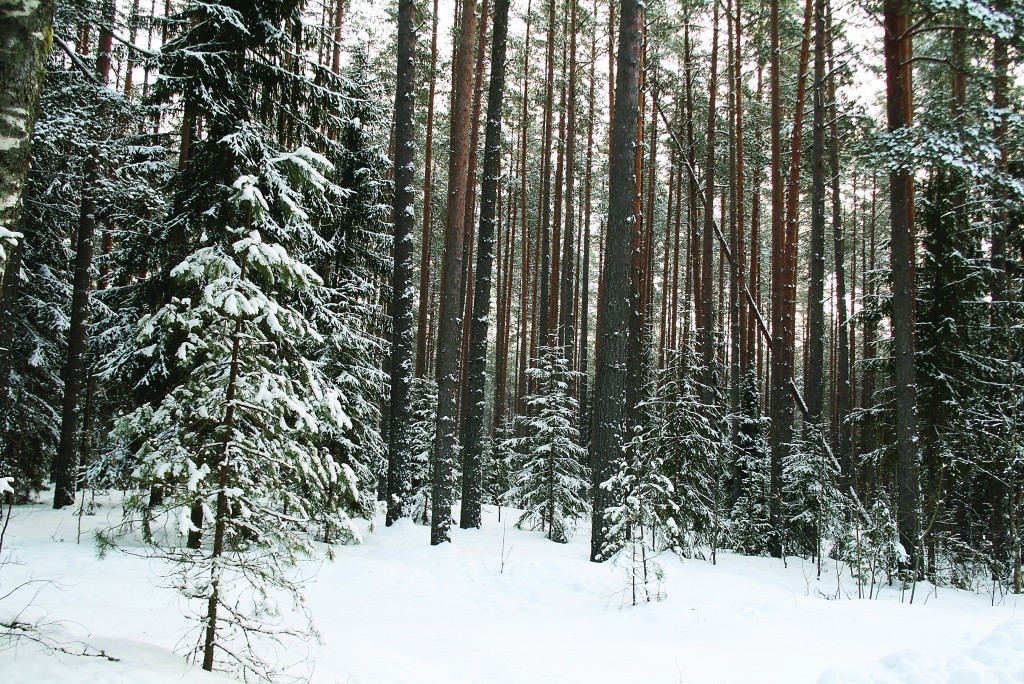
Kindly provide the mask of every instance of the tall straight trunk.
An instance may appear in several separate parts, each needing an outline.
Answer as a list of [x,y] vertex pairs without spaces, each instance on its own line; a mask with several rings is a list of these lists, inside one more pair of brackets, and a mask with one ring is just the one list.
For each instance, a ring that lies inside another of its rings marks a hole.
[[[650,123],[648,137],[648,150],[646,204],[644,215],[644,261],[646,272],[642,297],[643,309],[643,331],[645,350],[652,345],[651,336],[653,332],[652,326],[654,295],[654,263],[655,203],[657,192],[658,121],[656,105],[658,100],[659,88],[657,64],[652,64],[652,92],[650,112]],[[661,282],[664,289],[664,277]]]
[[[556,151],[556,167],[554,179],[551,240],[551,251],[548,298],[545,304],[548,308],[549,334],[546,344],[553,346],[558,343],[560,335],[558,328],[560,322],[559,307],[563,242],[572,237],[562,235],[563,201],[563,182],[565,174],[565,150],[566,105],[567,93],[564,85],[560,88],[559,103],[559,118]],[[564,77],[565,54],[563,50],[561,62]]]
[[[437,71],[438,0],[434,0],[432,16],[430,79],[428,93],[424,171],[423,225],[421,240],[420,279],[418,296],[417,341],[416,367],[415,374],[418,379],[426,376],[429,363],[428,342],[429,337],[428,322],[430,308],[430,279],[431,243],[433,155],[433,136]],[[340,28],[340,7],[343,0],[339,0],[339,19],[338,24]]]
[[102,13],[104,24],[100,27],[96,59],[96,71],[101,84],[108,84],[111,70],[113,53],[113,26],[116,21],[117,13],[116,0],[103,0]]
[[670,278],[671,246],[670,238],[672,234],[672,220],[674,212],[675,194],[675,179],[676,163],[675,154],[671,154],[669,164],[669,179],[662,259],[662,296],[660,318],[660,330],[658,346],[658,363],[657,368],[662,371],[665,367],[668,347],[671,337],[669,326],[671,319],[670,309],[671,305],[672,285]]
[[93,192],[99,180],[99,149],[93,146],[84,162],[84,192],[81,200],[74,269],[72,300],[69,324],[67,353],[63,373],[64,391],[59,446],[53,465],[54,487],[54,508],[58,509],[74,504],[78,467],[78,448],[80,417],[79,406],[86,380],[86,359],[88,348],[89,293],[91,288],[91,268],[93,252],[93,240],[96,224],[96,204]]
[[714,275],[714,215],[716,148],[716,99],[718,68],[717,56],[719,33],[718,27],[719,13],[717,0],[713,0],[712,44],[707,114],[708,118],[706,141],[707,152],[705,170],[703,236],[702,234],[701,293],[702,323],[699,332],[699,343],[701,355],[704,401],[709,403],[714,382],[715,356],[715,327],[716,323]]
[[474,261],[477,240],[475,226],[476,204],[477,152],[479,139],[480,117],[482,106],[483,76],[485,60],[485,50],[488,40],[489,0],[483,0],[480,9],[479,30],[476,51],[471,131],[466,193],[465,223],[469,231],[464,249],[464,269],[461,290],[464,303],[464,320],[468,322],[463,326],[462,359],[460,386],[462,388],[457,412],[461,441],[465,442],[463,418],[468,414],[464,403],[468,401],[469,385],[468,380],[471,337],[471,327],[469,323],[472,313],[475,286]]
[[825,130],[826,126],[825,41],[825,0],[814,0],[813,13],[814,37],[814,66],[812,91],[813,105],[813,123],[811,157],[812,171],[810,265],[808,293],[808,362],[805,370],[804,389],[810,423],[817,425],[821,422],[824,403],[824,329],[825,213]]
[[594,138],[596,111],[596,29],[592,29],[592,36],[590,60],[587,129],[587,144],[584,189],[583,252],[581,267],[581,286],[579,360],[580,382],[579,397],[581,436],[582,443],[586,444],[590,433],[589,351],[590,289],[590,250],[591,242],[590,235],[593,170]]
[[[633,159],[634,167],[634,187],[632,198],[633,220],[631,224],[630,261],[629,326],[627,332],[627,360],[640,360],[643,356],[644,306],[643,291],[646,269],[644,258],[644,226],[642,209],[644,152],[645,92],[646,27],[643,26],[641,36],[642,41],[638,71],[638,101]],[[627,361],[626,388],[627,429],[631,434],[638,424],[637,411],[633,410],[641,401],[642,389],[642,364]]]
[[5,252],[19,236],[17,229],[22,209],[22,191],[31,163],[31,140],[39,110],[39,101],[45,73],[45,64],[52,42],[53,0],[12,0],[0,6],[0,84],[0,111],[5,113],[0,119],[0,137],[5,141],[0,147],[0,275],[5,267]]
[[[131,101],[134,89],[134,69],[138,66],[136,50],[129,50],[123,86],[123,92],[125,99]],[[140,19],[139,8],[140,10],[140,0],[133,0],[132,8],[130,11],[128,19],[128,27],[129,31],[128,38],[129,42],[133,45],[137,44]]]
[[783,293],[787,310],[786,314],[791,322],[788,330],[789,336],[786,341],[791,369],[795,366],[797,282],[799,232],[800,178],[806,104],[806,96],[810,57],[810,45],[813,11],[813,0],[806,0],[804,14],[803,35],[798,65],[797,87],[790,150],[789,176],[786,191],[786,227],[787,257],[784,272]]
[[[921,532],[920,511],[919,460],[917,441],[917,392],[915,376],[914,247],[914,185],[912,172],[904,167],[890,171],[890,266],[892,273],[892,318],[894,345],[894,363],[897,469],[897,523],[900,540],[906,550],[909,565],[917,571],[920,567],[919,542]],[[883,6],[887,117],[889,132],[898,132],[912,125],[912,45],[910,32],[909,3],[905,0],[885,0]]]
[[554,134],[553,127],[555,57],[555,35],[557,30],[555,4],[555,0],[548,0],[547,40],[543,135],[542,144],[540,213],[539,238],[540,242],[539,301],[539,325],[537,337],[542,345],[548,344],[551,323],[549,306],[551,261],[550,242],[552,206],[551,202],[552,181],[550,160]]
[[730,332],[729,339],[729,407],[733,418],[730,425],[730,437],[733,445],[737,445],[740,396],[740,386],[742,337],[741,304],[739,295],[744,255],[740,224],[743,212],[740,175],[742,167],[739,157],[736,120],[738,113],[739,95],[738,56],[735,43],[735,35],[738,29],[738,10],[734,9],[734,0],[728,0],[726,10],[728,34],[727,45],[728,62],[725,70],[728,90],[729,177],[729,245],[732,256],[729,266],[729,284],[728,288]]
[[[751,211],[750,230],[750,288],[754,305],[761,311],[762,299],[761,246],[761,188],[763,180],[761,165],[755,164],[752,171]],[[764,352],[764,338],[756,332],[756,318],[752,312],[748,319],[748,328],[747,337],[751,344],[750,355],[750,363],[755,367],[755,373],[759,383],[764,374],[763,356]],[[763,66],[759,64],[757,72],[757,83],[755,99],[759,110],[763,100]],[[762,392],[762,396],[768,393]]]
[[[504,228],[498,230],[499,240],[497,251],[498,274],[496,278],[497,290],[497,313],[495,377],[492,417],[492,436],[504,421],[507,390],[508,363],[510,340],[511,317],[510,306],[514,270],[515,240],[516,222],[518,215],[516,200],[518,196],[509,185]],[[518,147],[514,147],[510,152],[505,168],[515,168],[518,157]],[[503,199],[499,188],[499,200]]]
[[591,560],[597,562],[609,558],[611,525],[606,508],[618,503],[615,493],[602,486],[626,459],[626,429],[626,376],[629,364],[637,361],[627,357],[626,341],[621,333],[627,327],[629,319],[631,223],[633,219],[632,196],[635,189],[634,164],[634,147],[637,118],[639,71],[642,47],[643,5],[637,0],[623,0],[621,4],[615,97],[614,127],[612,133],[609,178],[609,210],[602,278],[605,287],[598,332],[601,342],[598,350],[590,456],[593,472],[594,503],[591,542]]
[[578,0],[570,0],[569,33],[568,93],[566,100],[568,105],[565,150],[565,196],[566,200],[564,241],[562,248],[562,265],[558,327],[559,327],[559,345],[563,350],[564,358],[569,359],[570,369],[574,367],[573,360],[575,353],[574,301],[575,253],[574,237],[576,232],[574,201],[576,189],[576,146],[577,42]]
[[[693,324],[698,331],[703,329],[701,282],[701,255],[699,234],[697,230],[697,206],[698,188],[695,176],[691,174],[688,180],[688,206],[687,293],[687,305],[693,309]],[[692,48],[689,31],[689,20],[684,26],[685,101],[685,113],[687,132],[687,161],[690,169],[696,169],[696,148],[694,124],[695,114],[693,88],[695,76],[694,71]],[[688,311],[685,322],[684,344],[688,343],[691,316]]]
[[[877,202],[877,178],[873,176],[870,205],[870,214],[866,217],[861,246],[861,289],[869,297],[877,296],[877,289],[874,280],[877,234],[876,230]],[[877,355],[877,322],[866,320],[861,333],[862,343],[862,356],[865,363],[861,381],[860,406],[865,413],[874,408],[875,396],[876,374],[872,367],[873,362]],[[868,455],[878,447],[877,426],[868,421],[859,431],[860,442],[857,446],[857,453]]]
[[831,187],[831,211],[835,268],[835,301],[838,332],[837,351],[836,396],[836,413],[835,428],[838,461],[844,490],[853,483],[852,460],[852,427],[846,423],[852,407],[851,367],[852,327],[847,307],[845,257],[845,242],[843,226],[840,167],[838,119],[834,63],[831,52],[831,9],[826,3],[826,23],[825,32],[829,58],[827,87],[829,131],[829,152]]
[[[335,75],[340,74],[341,60],[340,61],[341,52],[342,30],[344,6],[346,0],[336,0],[333,23],[334,32],[332,49],[332,71]],[[436,18],[437,4],[435,0],[434,12],[436,28]]]
[[463,0],[461,19],[453,68],[453,91],[450,133],[451,148],[448,179],[448,194],[438,333],[436,370],[438,397],[432,492],[431,544],[448,543],[455,483],[455,453],[457,441],[457,408],[459,397],[459,378],[463,305],[460,288],[464,265],[463,256],[466,232],[465,218],[473,79],[473,56],[476,37],[476,0]]
[[491,284],[499,188],[502,118],[509,0],[496,0],[495,5],[491,67],[487,106],[480,219],[478,238],[476,281],[471,322],[471,337],[468,385],[468,403],[465,413],[465,440],[463,446],[463,473],[460,527],[464,529],[481,526],[481,512],[484,415],[484,404]]
[[[669,348],[677,351],[681,348],[678,341],[679,327],[679,315],[680,311],[679,302],[681,246],[681,235],[683,183],[683,172],[682,163],[679,163],[675,183],[677,200],[673,220],[673,256],[672,271],[670,341]],[[678,153],[681,158],[684,153],[681,149]]]
[[[991,242],[991,266],[993,274],[991,294],[993,305],[991,323],[997,340],[1006,340],[1000,353],[1012,364],[1014,355],[1012,343],[1007,339],[1006,332],[1012,327],[1008,293],[1007,239],[1010,228],[1010,204],[1007,191],[1000,188],[992,223]],[[994,566],[1007,563],[1016,570],[1015,592],[1020,593],[1019,571],[1021,554],[1017,552],[1010,558],[1011,517],[1015,514],[1009,504],[1011,485],[1002,474],[1011,471],[1010,463],[1001,458],[989,479],[987,497],[990,503],[989,535],[992,541]],[[1008,100],[1010,62],[1007,39],[996,34],[993,46],[993,108],[1000,113],[993,132],[999,156],[997,166],[1003,174],[1009,175],[1008,114],[1010,107]],[[967,87],[962,68],[954,91],[961,100]],[[953,42],[963,54],[963,33]],[[1006,13],[1005,1],[997,0],[995,9]]]
[[[735,170],[737,243],[735,253],[738,260],[737,290],[750,289],[754,282],[751,273],[752,269],[748,270],[746,247],[745,200],[745,173],[743,113],[744,109],[742,75],[742,5],[741,0],[735,0],[735,46],[733,66],[733,75],[736,164]],[[741,375],[746,374],[750,369],[752,358],[751,348],[754,342],[753,316],[750,312],[748,303],[739,298],[738,320],[739,328],[738,334],[739,350],[738,357],[739,371]],[[757,247],[752,245],[752,251]]]
[[769,550],[774,557],[782,557],[781,518],[781,486],[782,464],[788,454],[792,437],[794,405],[789,390],[792,371],[791,357],[785,343],[790,335],[789,328],[792,324],[787,315],[784,287],[788,248],[784,218],[781,135],[781,75],[779,29],[779,0],[771,0],[770,5],[770,135],[771,157],[771,323],[771,382],[770,405],[771,431],[770,435]]
[[529,294],[530,252],[528,213],[528,197],[527,176],[529,128],[529,72],[532,18],[532,0],[528,0],[526,19],[526,28],[524,46],[524,55],[521,138],[523,142],[520,163],[520,198],[521,244],[522,258],[520,279],[519,340],[515,400],[515,411],[521,414],[527,385],[526,370],[528,363],[527,355],[528,330],[532,317],[527,315]]
[[395,110],[395,169],[393,210],[395,251],[394,256],[392,315],[391,385],[388,438],[387,509],[386,524],[390,526],[397,520],[410,514],[411,482],[408,457],[411,452],[410,427],[412,422],[410,389],[412,377],[413,349],[413,234],[415,223],[415,93],[416,85],[415,62],[416,33],[415,26],[415,6],[413,0],[400,0],[398,8],[398,41]]

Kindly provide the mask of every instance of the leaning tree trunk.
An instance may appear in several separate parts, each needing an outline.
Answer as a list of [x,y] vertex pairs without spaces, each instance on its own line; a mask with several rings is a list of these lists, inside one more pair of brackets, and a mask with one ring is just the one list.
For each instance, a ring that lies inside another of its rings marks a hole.
[[22,208],[22,190],[31,164],[31,139],[39,112],[39,100],[44,78],[45,61],[52,43],[53,0],[0,0],[0,87],[0,275],[6,264],[5,250],[20,236],[17,230]]
[[398,42],[395,117],[394,201],[393,205],[394,227],[393,321],[391,365],[391,389],[388,438],[387,511],[386,525],[407,516],[411,489],[407,460],[411,450],[409,430],[412,419],[410,397],[413,355],[413,312],[412,308],[413,234],[415,222],[414,160],[415,122],[415,49],[416,45],[415,8],[413,0],[400,0],[398,10]]
[[625,337],[622,333],[629,323],[631,223],[634,219],[632,203],[635,186],[634,147],[637,118],[639,71],[642,46],[643,4],[637,0],[624,0],[621,4],[614,119],[612,134],[609,179],[609,213],[606,234],[602,277],[605,289],[599,305],[598,335],[600,342],[596,357],[596,374],[590,453],[593,475],[594,502],[591,541],[591,560],[597,562],[608,558],[611,529],[606,509],[617,502],[614,493],[602,486],[625,460],[628,436],[625,432],[627,409],[625,404],[627,365],[638,360],[627,358]]
[[501,137],[509,0],[496,0],[492,40],[492,63],[488,94],[481,199],[481,208],[472,317],[470,325],[470,364],[468,376],[468,405],[465,411],[463,457],[463,476],[460,527],[464,529],[481,526],[482,471],[485,389],[487,353],[488,319],[491,295],[491,277],[494,255],[501,154]]

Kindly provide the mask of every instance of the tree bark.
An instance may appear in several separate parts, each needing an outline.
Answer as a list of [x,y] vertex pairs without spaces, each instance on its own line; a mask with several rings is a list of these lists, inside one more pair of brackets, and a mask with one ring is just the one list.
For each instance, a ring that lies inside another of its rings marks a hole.
[[466,229],[465,218],[473,79],[474,75],[473,60],[476,35],[476,0],[462,0],[462,13],[453,68],[453,90],[450,132],[451,152],[449,161],[448,192],[437,349],[436,373],[438,389],[437,428],[435,440],[432,497],[431,545],[450,541],[451,511],[454,497],[455,475],[455,453],[457,445],[457,412],[459,396],[459,378],[463,307],[460,290]]
[[816,425],[821,423],[824,401],[824,327],[825,213],[825,129],[826,125],[825,84],[825,0],[814,0],[813,14],[814,34],[814,68],[812,94],[813,102],[813,123],[811,157],[812,172],[810,264],[808,295],[808,361],[805,373],[804,388],[810,423]]
[[781,522],[781,485],[782,463],[788,453],[791,441],[794,409],[788,386],[791,382],[792,366],[788,359],[786,344],[791,323],[788,319],[784,288],[788,246],[784,219],[781,136],[781,74],[779,32],[779,0],[770,0],[770,43],[771,59],[770,118],[771,172],[771,267],[772,271],[771,292],[771,385],[770,406],[771,432],[770,436],[769,551],[773,557],[782,557]]
[[22,191],[31,165],[31,139],[39,113],[40,95],[45,75],[45,62],[53,40],[52,26],[55,3],[51,0],[8,0],[0,6],[0,84],[0,111],[5,115],[0,118],[0,275],[4,269],[6,261],[5,251],[20,235],[17,230],[22,209]]
[[632,196],[635,189],[634,154],[643,17],[643,4],[635,0],[623,0],[621,6],[615,96],[614,127],[612,133],[609,178],[609,212],[602,277],[605,287],[598,333],[601,342],[598,351],[590,457],[593,469],[594,504],[591,543],[591,561],[600,562],[608,557],[610,538],[610,523],[606,508],[617,503],[615,494],[602,486],[626,459],[626,441],[630,437],[625,433],[626,411],[625,401],[627,365],[626,340],[622,332],[628,327],[629,317],[631,224],[635,219],[632,210]]
[[[900,541],[906,552],[909,566],[917,573],[920,567],[919,544],[921,531],[920,512],[919,459],[917,441],[917,396],[915,359],[914,264],[914,184],[912,172],[904,167],[890,171],[890,266],[892,273],[892,316],[894,347],[894,375],[896,402],[897,520]],[[887,117],[889,133],[896,133],[912,125],[912,46],[910,32],[909,3],[905,0],[885,0],[883,7]]]
[[63,372],[64,392],[59,446],[53,466],[54,484],[54,508],[59,509],[74,504],[78,471],[79,407],[86,378],[86,359],[88,348],[89,293],[91,288],[92,245],[96,224],[96,202],[92,192],[99,180],[99,149],[92,146],[84,163],[84,192],[81,202],[74,270],[72,301],[69,325],[67,355]]
[[825,31],[829,57],[827,86],[829,131],[829,153],[831,184],[831,211],[835,267],[836,297],[836,319],[838,328],[836,390],[836,417],[835,426],[837,453],[843,488],[847,489],[853,482],[852,461],[852,427],[847,424],[852,404],[851,363],[852,333],[847,304],[845,256],[845,241],[843,224],[840,168],[838,117],[836,97],[836,77],[831,52],[831,9],[826,1],[826,23]]
[[415,24],[415,6],[413,0],[399,0],[396,90],[395,100],[394,219],[394,258],[392,314],[391,387],[388,439],[387,510],[386,525],[390,525],[410,514],[411,483],[408,457],[411,451],[410,428],[412,422],[410,389],[412,377],[413,349],[413,234],[415,223],[415,93],[416,85],[415,62],[416,33]]
[[[436,84],[438,11],[438,0],[434,0],[432,18],[431,56],[426,129],[424,173],[423,226],[421,241],[420,276],[418,308],[416,369],[415,374],[417,378],[425,377],[430,356],[428,352],[428,315],[430,308],[430,263],[431,245],[433,149],[433,136]],[[339,0],[339,17],[340,15],[340,4],[343,0]]]
[[482,464],[488,324],[491,293],[491,274],[493,264],[500,168],[502,117],[509,0],[496,0],[493,31],[491,66],[486,119],[480,223],[478,233],[476,277],[472,315],[468,385],[468,404],[465,414],[465,441],[463,445],[463,476],[460,527],[464,529],[481,526]]

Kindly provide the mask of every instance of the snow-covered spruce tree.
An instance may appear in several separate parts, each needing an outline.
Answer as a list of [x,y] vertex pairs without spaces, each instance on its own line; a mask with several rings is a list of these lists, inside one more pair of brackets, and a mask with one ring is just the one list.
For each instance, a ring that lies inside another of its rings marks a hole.
[[895,519],[886,496],[882,494],[875,499],[869,510],[860,510],[855,518],[852,542],[848,551],[848,561],[853,575],[858,585],[858,596],[863,598],[866,588],[868,598],[872,597],[879,586],[883,583],[889,583],[898,571],[901,563],[905,561],[905,554],[899,542]]
[[[138,321],[133,347],[107,361],[106,378],[132,379],[138,405],[119,421],[108,462],[123,464],[136,485],[124,526],[99,541],[108,545],[143,521],[153,521],[146,538],[158,555],[178,561],[169,579],[187,597],[196,601],[203,668],[225,667],[262,679],[270,671],[249,645],[257,635],[311,634],[311,624],[294,630],[282,625],[276,602],[283,596],[302,602],[286,567],[311,550],[316,535],[333,540],[358,538],[351,516],[364,515],[372,498],[359,491],[375,485],[381,450],[376,402],[384,383],[376,362],[383,348],[366,319],[376,311],[365,271],[369,253],[385,251],[366,244],[372,225],[382,235],[380,215],[357,208],[366,199],[372,206],[381,190],[380,163],[348,162],[346,144],[363,141],[357,105],[371,103],[371,95],[347,96],[348,80],[307,62],[301,43],[304,25],[299,1],[187,2],[169,21],[169,38],[156,62],[161,74],[155,96],[182,124],[178,172],[172,182],[173,199],[153,246],[162,261],[139,290],[152,311]],[[343,187],[347,169],[355,181]]]
[[[234,185],[235,225],[223,227],[236,241],[199,248],[172,271],[172,276],[195,289],[194,297],[176,298],[139,322],[141,354],[152,353],[168,338],[181,338],[170,369],[189,374],[158,403],[144,405],[120,419],[115,434],[136,465],[133,475],[141,491],[125,503],[130,522],[151,514],[148,487],[158,481],[164,488],[165,529],[149,537],[159,554],[177,562],[171,582],[187,597],[205,604],[200,613],[204,669],[212,669],[216,660],[260,677],[267,674],[264,664],[237,638],[275,616],[273,593],[284,592],[298,603],[301,597],[284,569],[299,556],[312,553],[310,525],[323,520],[336,534],[352,540],[359,536],[349,516],[362,514],[357,475],[350,466],[332,457],[330,435],[348,422],[339,389],[309,353],[320,350],[324,338],[288,300],[294,292],[315,288],[321,280],[312,269],[291,257],[285,245],[264,239],[276,232],[271,207],[261,188],[283,181],[276,171],[295,165],[322,182],[314,167],[323,160],[306,151],[272,160],[261,177],[243,176]],[[187,549],[181,542],[201,536],[207,542]]]
[[769,513],[770,479],[770,466],[767,439],[769,426],[767,417],[760,414],[760,400],[755,375],[748,373],[742,378],[740,415],[737,424],[737,450],[733,473],[733,484],[736,494],[729,516],[727,543],[734,551],[748,555],[763,555],[768,553],[771,528]]
[[431,378],[413,378],[410,391],[411,397],[410,455],[408,467],[413,504],[412,509],[412,519],[419,524],[429,524],[431,512],[431,487],[432,479],[431,466],[432,460],[431,455],[435,439],[436,421],[437,390],[435,381]]
[[721,433],[722,420],[717,405],[703,404],[697,355],[676,353],[656,376],[651,397],[642,408],[647,414],[646,427],[634,439],[630,450],[633,457],[616,479],[626,496],[614,528],[620,537],[634,539],[639,535],[648,537],[651,550],[671,549],[688,556],[697,545],[710,546],[713,552],[721,544],[722,514],[722,465],[727,437]]
[[539,349],[540,355],[527,371],[536,389],[526,399],[527,413],[516,417],[515,435],[505,441],[504,448],[513,452],[509,491],[505,499],[524,510],[517,524],[543,530],[547,538],[560,543],[566,543],[574,523],[588,512],[587,495],[589,472],[586,464],[587,450],[579,444],[580,434],[576,422],[578,405],[571,392],[571,384],[577,373],[570,371],[560,348],[544,346]]
[[791,553],[816,558],[820,564],[822,553],[841,549],[847,536],[845,521],[848,513],[848,500],[838,489],[839,473],[838,464],[830,451],[826,450],[822,435],[817,433],[818,427],[807,424],[805,433],[796,439],[794,447],[783,464],[782,485],[784,520],[784,547]]

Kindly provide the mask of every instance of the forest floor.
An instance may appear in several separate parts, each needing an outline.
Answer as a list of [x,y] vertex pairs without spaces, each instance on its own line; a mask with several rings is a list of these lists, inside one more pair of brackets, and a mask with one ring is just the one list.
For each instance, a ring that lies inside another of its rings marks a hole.
[[[909,590],[885,586],[874,599],[859,599],[856,583],[836,564],[825,564],[819,580],[814,563],[796,558],[783,561],[719,553],[716,564],[661,555],[663,600],[632,606],[632,591],[624,563],[588,563],[588,530],[582,526],[568,545],[553,544],[539,533],[517,530],[505,511],[501,521],[489,506],[482,530],[453,531],[453,544],[430,548],[428,529],[408,522],[368,532],[362,545],[338,548],[335,561],[305,561],[299,569],[308,579],[303,591],[321,638],[277,652],[282,664],[299,663],[292,672],[316,683],[381,684],[679,684],[799,684],[936,683],[967,684],[1024,682],[1024,598],[917,585],[912,604]],[[121,509],[104,499],[94,516],[79,518],[72,510],[54,511],[44,504],[15,507],[2,553],[6,561],[0,568],[0,621],[39,624],[47,648],[28,637],[0,636],[0,681],[16,684],[214,684],[232,680],[203,672],[176,654],[195,644],[181,598],[163,584],[164,561],[114,552],[99,560],[90,531],[116,521]]]

